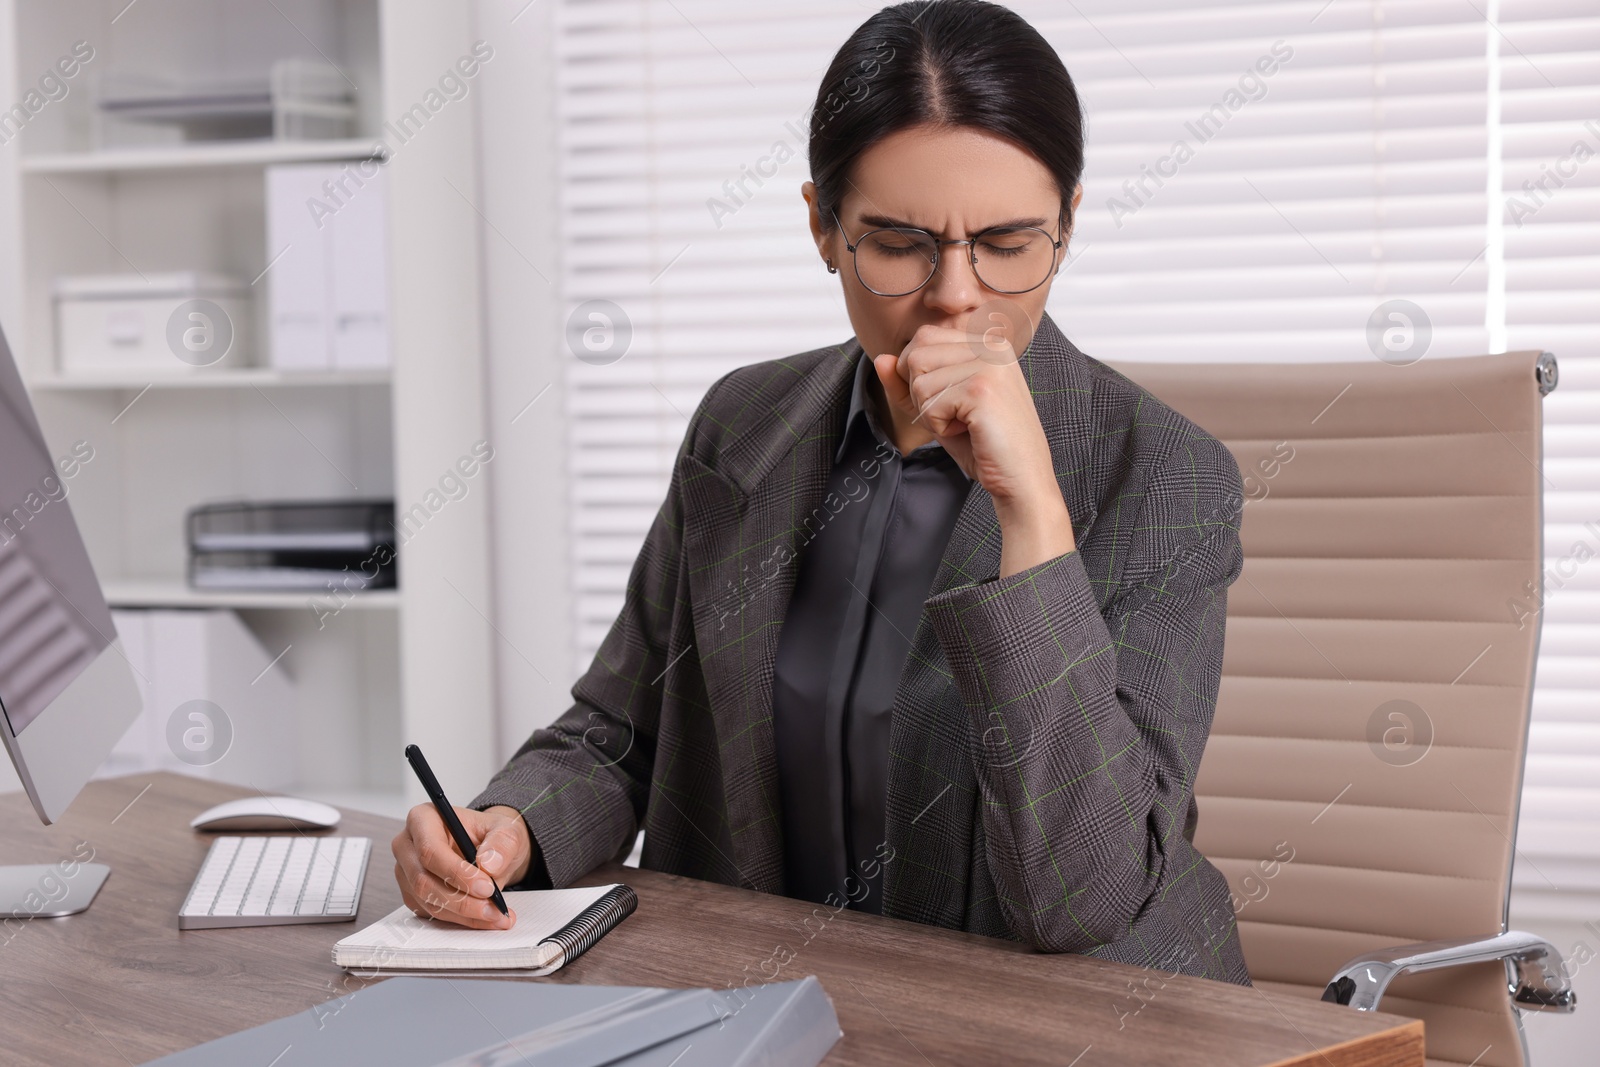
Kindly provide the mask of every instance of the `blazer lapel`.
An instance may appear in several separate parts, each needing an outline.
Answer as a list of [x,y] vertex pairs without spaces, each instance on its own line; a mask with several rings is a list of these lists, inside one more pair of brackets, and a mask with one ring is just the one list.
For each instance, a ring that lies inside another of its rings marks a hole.
[[854,337],[844,345],[767,365],[763,379],[733,379],[709,402],[705,417],[716,425],[713,467],[688,454],[683,458],[684,538],[696,644],[719,746],[723,793],[734,862],[746,887],[769,892],[783,892],[783,866],[772,711],[772,692],[778,638],[794,588],[798,550],[808,516],[821,505],[848,402],[854,361],[862,352]]
[[[969,906],[970,859],[977,845],[973,835],[981,831],[973,760],[983,756],[981,735],[972,725],[925,610],[898,688],[891,723],[887,842],[896,858],[884,867],[885,914],[959,928]],[[1072,346],[1046,312],[1019,362],[1030,385],[1052,455],[1053,466],[1073,523],[1075,539],[1081,543],[1098,515],[1090,461],[1092,440],[1091,384],[1085,357]],[[997,579],[1002,545],[993,499],[974,482],[963,504],[929,594],[930,598],[957,586]]]
[[1092,383],[1087,358],[1064,336],[1047,312],[1020,363],[1030,384],[1050,448],[1055,473],[1071,517],[1076,541],[1084,540],[1098,515],[1099,492],[1094,475],[1092,454],[1099,441],[1092,406]]

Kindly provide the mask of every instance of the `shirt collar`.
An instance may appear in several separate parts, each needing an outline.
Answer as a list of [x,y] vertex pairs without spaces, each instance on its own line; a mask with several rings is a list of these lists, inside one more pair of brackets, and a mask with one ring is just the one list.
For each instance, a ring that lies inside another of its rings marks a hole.
[[[842,462],[849,442],[849,437],[858,418],[868,419],[869,397],[867,393],[865,375],[871,364],[870,358],[864,353],[857,360],[851,392],[849,408],[843,423],[839,444],[835,456],[835,463]],[[874,421],[869,418],[868,422],[875,435],[882,440]]]
[[[842,462],[851,436],[858,419],[864,422],[876,440],[894,447],[876,416],[868,390],[867,375],[875,373],[871,358],[863,351],[857,362],[853,378],[850,402],[844,421],[839,444],[835,454],[835,464]],[[931,441],[913,450],[913,456],[934,449],[944,452],[938,441]],[[969,483],[972,479],[962,471]]]

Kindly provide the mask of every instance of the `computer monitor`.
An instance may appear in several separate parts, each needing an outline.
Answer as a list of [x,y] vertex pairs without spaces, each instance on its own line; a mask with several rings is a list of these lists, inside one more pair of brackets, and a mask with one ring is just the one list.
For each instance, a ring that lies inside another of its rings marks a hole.
[[139,715],[143,703],[132,669],[119,643],[111,614],[71,511],[67,487],[48,448],[4,335],[0,332],[0,735],[36,812],[47,825],[59,818]]

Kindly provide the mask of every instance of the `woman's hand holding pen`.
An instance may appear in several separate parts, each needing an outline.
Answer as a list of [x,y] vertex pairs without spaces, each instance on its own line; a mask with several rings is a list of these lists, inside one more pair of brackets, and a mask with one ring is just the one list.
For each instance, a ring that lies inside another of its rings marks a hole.
[[522,814],[510,806],[496,806],[481,810],[453,808],[477,849],[477,865],[468,864],[456,847],[433,803],[422,803],[409,810],[404,828],[390,843],[396,860],[395,874],[405,905],[421,917],[432,917],[476,929],[507,929],[515,923],[515,912],[503,916],[490,900],[496,886],[516,883],[526,876],[531,857],[531,840]]
[[920,326],[901,354],[878,354],[873,363],[890,406],[897,433],[913,424],[925,426],[959,465],[992,496],[1002,532],[1001,578],[1014,574],[1072,550],[1075,546],[1068,510],[1057,481],[1048,442],[1011,340],[999,328],[987,329],[989,323],[975,323],[966,330],[931,324]]

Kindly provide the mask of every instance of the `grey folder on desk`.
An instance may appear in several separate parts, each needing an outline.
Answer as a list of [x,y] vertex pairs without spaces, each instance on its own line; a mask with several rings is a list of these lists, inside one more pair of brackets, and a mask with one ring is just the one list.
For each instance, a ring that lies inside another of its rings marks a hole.
[[346,1067],[359,1063],[381,1063],[389,1067],[632,1067],[816,1067],[842,1034],[830,1000],[815,977],[724,992],[702,989],[673,990],[448,977],[395,977],[288,1017],[155,1060],[145,1067],[206,1067],[252,1063],[286,1067]]

